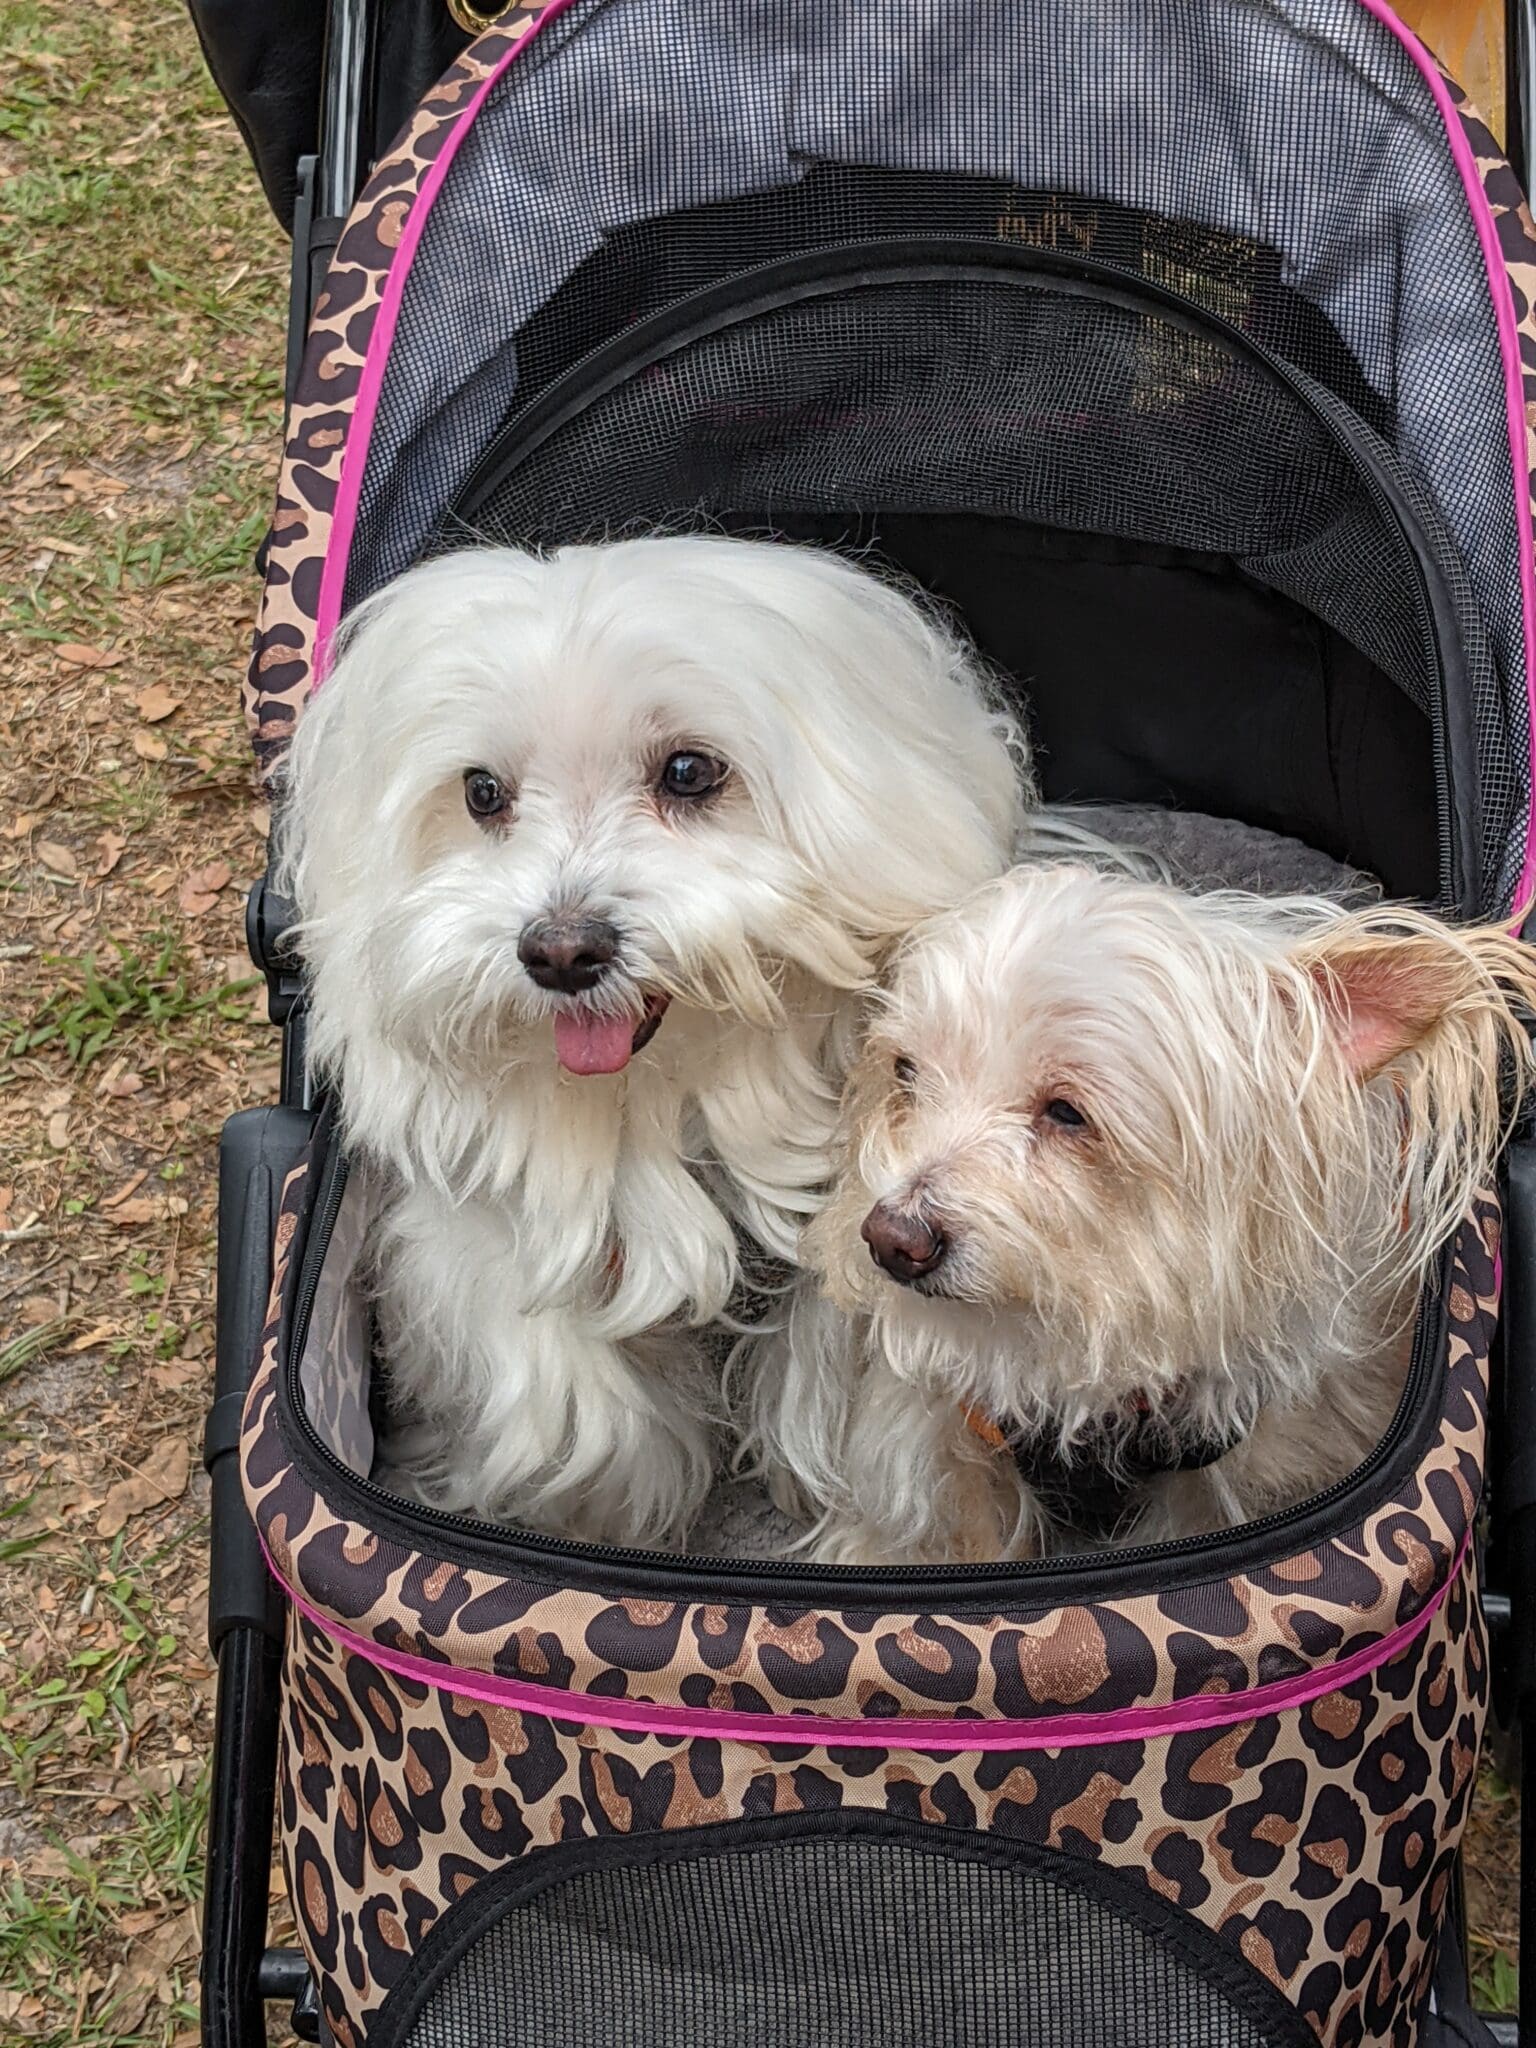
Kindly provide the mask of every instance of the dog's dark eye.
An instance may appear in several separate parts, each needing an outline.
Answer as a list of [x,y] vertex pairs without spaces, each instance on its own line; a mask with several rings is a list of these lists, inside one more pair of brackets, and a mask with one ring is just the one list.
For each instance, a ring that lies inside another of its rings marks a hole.
[[917,1077],[917,1065],[909,1056],[898,1054],[893,1061],[893,1070],[896,1081],[904,1089],[909,1089],[915,1084]]
[[471,815],[481,820],[490,820],[502,815],[509,808],[510,796],[506,787],[497,776],[483,769],[477,768],[466,771],[464,777],[464,791],[466,806]]
[[1045,1119],[1064,1128],[1086,1128],[1088,1119],[1072,1102],[1064,1098],[1053,1098],[1044,1104],[1041,1114]]
[[674,800],[695,801],[711,794],[721,786],[730,772],[727,763],[707,753],[688,750],[681,750],[670,755],[662,767],[658,786],[661,794]]

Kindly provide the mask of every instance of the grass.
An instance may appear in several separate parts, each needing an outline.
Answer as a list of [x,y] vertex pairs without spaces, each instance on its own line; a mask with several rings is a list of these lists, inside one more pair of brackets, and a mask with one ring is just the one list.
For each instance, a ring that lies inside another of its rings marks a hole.
[[[0,1176],[0,2040],[52,2048],[187,2048],[196,2038],[196,1925],[212,1702],[203,1630],[207,1500],[196,1450],[211,1358],[216,1140],[222,1117],[271,1091],[257,1064],[274,1057],[226,963],[241,947],[238,895],[182,889],[199,868],[226,862],[237,878],[259,871],[264,849],[237,689],[257,588],[252,562],[270,507],[280,424],[287,252],[201,59],[182,0],[6,0],[0,14],[0,599]],[[109,1538],[103,1502],[179,1439],[189,1474],[177,1497],[141,1502]],[[151,717],[136,700],[161,683],[177,707]],[[43,861],[39,841],[74,855]]]
[[57,1316],[35,1326],[0,1345],[0,1386],[39,1360],[47,1356],[68,1332],[78,1318],[70,1316]]
[[51,993],[30,1020],[5,1028],[0,1037],[14,1057],[57,1046],[74,1066],[85,1067],[136,1028],[147,1028],[163,1040],[177,1026],[210,1012],[231,1022],[240,1014],[233,1003],[256,983],[257,976],[227,981],[214,989],[198,989],[179,934],[165,934],[152,952],[137,952],[114,942],[115,963],[108,967],[94,953],[66,963],[53,959],[48,963],[67,967],[70,984]]
[[0,1891],[0,1982],[46,2011],[62,1976],[80,1986],[66,2024],[33,2036],[41,2048],[72,2048],[94,2043],[106,2048],[145,2048],[164,2041],[168,2023],[179,2032],[197,2025],[196,1951],[177,1928],[179,1954],[166,1954],[162,1969],[152,1949],[137,1958],[131,1946],[117,1969],[96,1983],[97,1973],[81,1971],[80,1957],[157,1905],[171,1912],[197,1906],[202,1895],[201,1832],[207,1789],[201,1777],[190,1791],[141,1787],[129,1822],[84,1856],[58,1840],[48,1875],[29,1881],[14,1876]]

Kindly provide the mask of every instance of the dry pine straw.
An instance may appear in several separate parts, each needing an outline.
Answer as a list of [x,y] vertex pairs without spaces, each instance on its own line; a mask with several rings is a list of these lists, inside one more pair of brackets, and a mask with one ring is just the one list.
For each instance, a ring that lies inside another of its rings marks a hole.
[[[211,1367],[216,1142],[223,1117],[273,1093],[275,1052],[241,952],[241,887],[262,865],[266,824],[237,713],[238,679],[256,595],[250,560],[268,508],[278,435],[286,254],[174,0],[9,0],[0,34],[0,605],[8,622],[0,668],[0,2039],[189,2048],[196,2038],[196,1921],[212,1689],[204,1638],[206,1494],[196,1449]],[[1515,1951],[1512,1795],[1492,1780],[1473,1830],[1475,1955],[1485,1997],[1509,2003]]]

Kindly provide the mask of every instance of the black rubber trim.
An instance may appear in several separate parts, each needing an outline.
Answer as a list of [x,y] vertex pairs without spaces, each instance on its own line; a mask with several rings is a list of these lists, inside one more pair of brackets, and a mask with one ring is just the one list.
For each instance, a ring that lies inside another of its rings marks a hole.
[[1437,1282],[1420,1307],[1408,1380],[1381,1457],[1313,1502],[1235,1531],[1217,1531],[1176,1543],[1019,1564],[862,1568],[665,1554],[599,1546],[493,1526],[410,1503],[349,1471],[322,1442],[299,1402],[298,1357],[329,1237],[348,1175],[330,1107],[322,1115],[311,1153],[313,1192],[296,1236],[284,1290],[276,1414],[284,1445],[295,1467],[330,1507],[411,1552],[425,1551],[556,1589],[570,1585],[608,1597],[729,1598],[768,1606],[782,1601],[874,1616],[909,1607],[946,1614],[978,1615],[1176,1591],[1272,1565],[1351,1529],[1395,1497],[1441,1426],[1442,1402],[1432,1397],[1443,1384],[1452,1246],[1446,1245]]
[[[1263,2033],[1271,2048],[1316,2048],[1316,2037],[1299,2012],[1264,1978],[1213,1934],[1127,1873],[1030,1842],[843,1807],[833,1811],[774,1816],[643,1835],[607,1835],[532,1851],[508,1868],[482,1880],[444,1912],[369,2027],[367,2048],[400,2048],[438,1989],[491,1926],[520,1905],[579,1876],[596,1872],[773,1853],[787,1846],[829,1839],[878,1843],[968,1863],[1034,1874],[1094,1900],[1174,1955],[1204,1981],[1213,1984]],[[925,1930],[942,1942],[943,1929]]]

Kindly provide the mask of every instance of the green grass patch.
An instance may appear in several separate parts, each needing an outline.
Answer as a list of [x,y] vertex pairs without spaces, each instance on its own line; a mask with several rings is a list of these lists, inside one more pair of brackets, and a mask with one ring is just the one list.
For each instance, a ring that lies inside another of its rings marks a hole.
[[179,937],[173,934],[152,943],[152,950],[141,951],[114,942],[111,958],[91,953],[76,961],[47,955],[47,964],[67,970],[70,984],[52,994],[30,1019],[6,1026],[4,1042],[12,1058],[50,1049],[62,1052],[73,1066],[85,1067],[131,1033],[148,1031],[163,1039],[188,1021],[203,1018],[239,1021],[238,997],[256,984],[254,976],[210,989],[197,987]]
[[[26,2036],[39,2048],[85,2048],[85,2044],[111,2044],[111,2048],[159,2048],[175,2031],[196,2021],[196,1952],[169,1966],[174,1993],[168,2004],[146,1997],[132,1974],[136,1937],[121,1937],[117,1924],[126,1916],[162,1906],[168,1916],[199,1903],[202,1891],[202,1841],[206,1809],[206,1781],[201,1779],[189,1792],[173,1787],[162,1793],[145,1786],[132,1803],[127,1827],[104,1836],[90,1855],[78,1855],[62,1842],[52,1844],[63,1870],[45,1877],[14,1875],[0,1888],[0,1985],[38,1999],[43,2011]],[[104,1978],[102,1988],[82,1998],[75,1991],[95,1956],[98,1977],[103,1949],[120,1948],[129,1967],[120,1985]]]
[[78,1321],[78,1315],[63,1315],[43,1322],[0,1345],[0,1386],[33,1364],[46,1357]]

